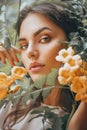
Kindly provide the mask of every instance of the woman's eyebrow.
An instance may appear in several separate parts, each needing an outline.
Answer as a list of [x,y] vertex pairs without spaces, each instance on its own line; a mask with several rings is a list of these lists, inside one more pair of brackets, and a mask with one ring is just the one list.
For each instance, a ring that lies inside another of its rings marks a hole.
[[[41,28],[34,33],[34,36],[36,36],[42,32],[42,31],[46,30],[53,31],[51,29],[47,27],[42,27],[44,28]],[[24,38],[20,38],[19,37],[18,42],[25,41],[27,40]]]
[[46,30],[53,31],[51,29],[47,27],[44,27],[40,29],[34,33],[34,36],[36,36],[42,32],[42,31]]
[[27,40],[24,38],[20,38],[19,37],[18,42]]

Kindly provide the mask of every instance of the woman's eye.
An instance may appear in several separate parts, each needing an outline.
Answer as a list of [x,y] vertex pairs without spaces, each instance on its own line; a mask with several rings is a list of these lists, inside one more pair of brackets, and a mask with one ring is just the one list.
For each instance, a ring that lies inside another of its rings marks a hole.
[[48,36],[44,36],[40,39],[40,43],[47,43],[52,39]]
[[25,50],[28,48],[28,44],[22,44],[24,45],[20,45],[20,49]]

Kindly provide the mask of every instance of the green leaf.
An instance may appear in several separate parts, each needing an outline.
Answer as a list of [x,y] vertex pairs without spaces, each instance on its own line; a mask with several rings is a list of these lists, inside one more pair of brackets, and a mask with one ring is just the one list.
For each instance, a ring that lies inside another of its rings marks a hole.
[[9,37],[5,37],[4,41],[4,45],[6,49],[10,49],[11,47],[11,42]]
[[47,76],[47,79],[46,84],[48,85],[52,85],[50,86],[55,85],[55,82],[58,74],[58,70],[56,69],[52,69],[52,72],[48,74],[50,75]]
[[69,114],[66,114],[68,115],[63,115],[65,116],[61,117],[62,125],[62,129],[65,130],[66,130],[66,126],[69,116]]
[[53,88],[47,87],[49,88],[45,90],[44,88],[42,94],[44,100],[48,95],[49,95],[52,89]]
[[9,101],[11,101],[13,105],[13,106],[17,104],[19,101],[21,97],[22,96],[17,95],[16,97],[16,94],[9,94],[8,99],[9,97]]
[[24,80],[21,80],[19,79],[15,81],[16,86],[18,83],[22,88],[26,90],[30,84],[30,78],[27,78],[26,76],[22,79]]
[[30,92],[30,97],[35,100],[39,95],[40,95],[41,91],[37,91],[39,90],[35,91],[31,93]]
[[[61,118],[56,118],[56,119],[53,125],[53,130],[62,130],[61,125],[62,127],[62,123],[60,119]],[[64,130],[64,129],[63,128],[63,130]]]
[[5,99],[4,99],[0,101],[0,108],[2,108],[2,106],[7,104],[9,101]]
[[23,95],[22,99],[23,103],[27,104],[25,103],[27,103],[27,100],[28,102],[31,97],[29,94],[24,94],[26,95]]
[[38,114],[43,113],[43,111],[42,107],[37,107],[39,108],[35,108],[31,113],[32,114]]
[[34,86],[39,89],[40,89],[41,87],[42,89],[45,84],[47,75],[46,77],[45,75],[43,76],[34,82]]

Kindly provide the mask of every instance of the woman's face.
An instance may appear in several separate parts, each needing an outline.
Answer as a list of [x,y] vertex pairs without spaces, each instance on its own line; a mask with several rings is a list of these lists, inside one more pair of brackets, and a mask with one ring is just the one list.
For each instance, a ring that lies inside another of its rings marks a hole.
[[22,51],[22,53],[21,54],[23,63],[32,79],[34,81],[40,77],[49,73],[50,73],[52,68],[58,68],[60,67],[60,63],[55,60],[56,55],[57,57],[58,52],[60,49],[65,47],[65,45],[60,43],[59,41],[63,41],[67,39],[65,34],[63,30],[58,26],[55,24],[49,19],[45,16],[41,14],[35,13],[30,13],[22,23],[21,25],[19,39],[19,45]]

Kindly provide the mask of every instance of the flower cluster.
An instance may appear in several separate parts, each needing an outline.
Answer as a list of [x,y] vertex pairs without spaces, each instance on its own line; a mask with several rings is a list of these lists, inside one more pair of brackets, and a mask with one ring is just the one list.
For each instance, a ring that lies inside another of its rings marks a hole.
[[22,67],[14,66],[11,71],[11,75],[7,76],[4,72],[0,72],[0,100],[4,99],[5,98],[11,93],[15,93],[20,89],[20,85],[18,85],[18,84],[13,87],[11,86],[16,82],[14,81],[19,79],[22,80],[25,75],[26,73],[27,75],[27,73],[26,69]]
[[59,51],[61,52],[59,52],[57,57],[56,55],[56,60],[62,62],[63,64],[62,68],[61,66],[60,68],[58,74],[59,72],[58,77],[58,79],[59,83],[65,85],[69,85],[72,92],[73,91],[75,94],[76,92],[75,99],[77,101],[81,100],[82,101],[87,102],[87,68],[86,70],[87,66],[87,63],[83,61],[81,57],[79,56],[81,55],[75,54],[75,53],[73,49],[72,48],[72,47],[67,48],[69,49],[63,49]]

